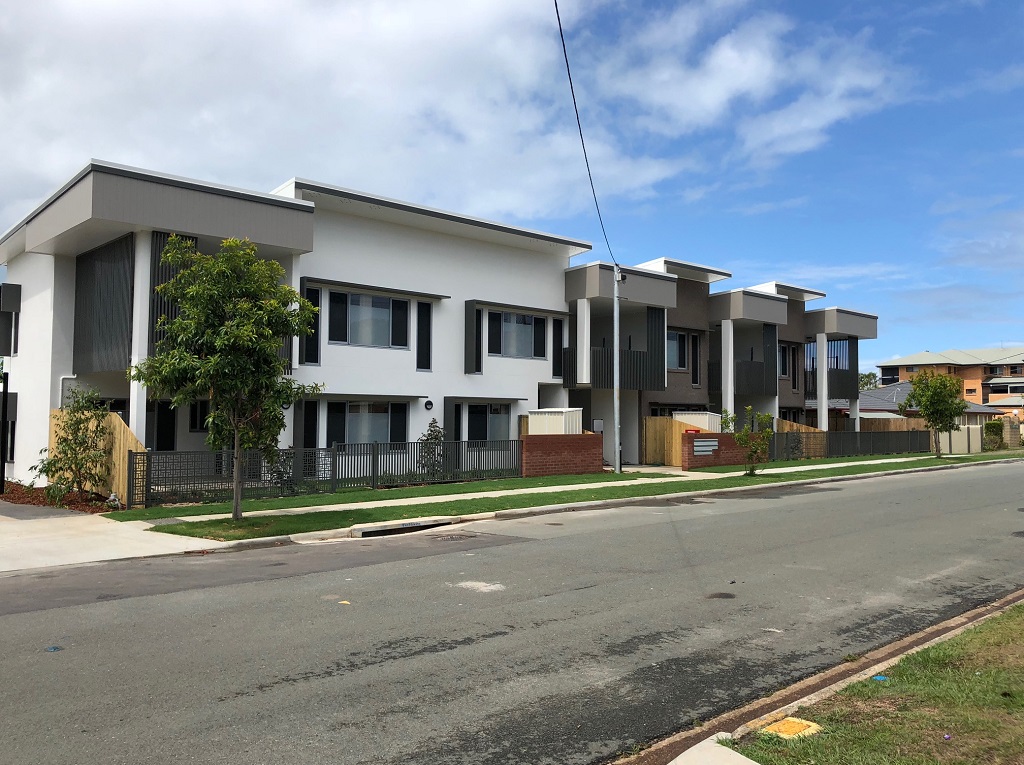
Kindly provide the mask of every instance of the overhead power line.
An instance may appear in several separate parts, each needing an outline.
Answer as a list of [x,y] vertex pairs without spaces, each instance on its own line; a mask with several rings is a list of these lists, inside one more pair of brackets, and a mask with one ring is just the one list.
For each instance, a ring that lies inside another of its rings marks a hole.
[[594,203],[604,240],[610,257],[615,265],[619,265],[612,251],[600,208],[591,170],[580,117],[579,110],[573,84],[566,44],[558,7],[558,1],[554,0],[555,9],[569,84],[582,148]]

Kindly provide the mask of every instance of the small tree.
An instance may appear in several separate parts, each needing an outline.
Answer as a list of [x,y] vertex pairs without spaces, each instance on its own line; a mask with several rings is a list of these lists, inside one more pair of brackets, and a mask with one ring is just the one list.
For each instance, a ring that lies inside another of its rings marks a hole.
[[737,418],[727,410],[722,410],[722,431],[732,433],[737,444],[747,450],[745,470],[747,476],[755,476],[758,465],[769,461],[771,444],[774,436],[773,423],[773,415],[766,413],[755,413],[752,406],[746,406],[745,411],[745,421],[742,430],[736,430]]
[[443,445],[445,438],[445,433],[435,418],[431,418],[426,431],[417,439],[420,446],[418,456],[418,465],[428,478],[436,480],[441,474],[443,470]]
[[907,411],[917,410],[934,434],[933,439],[936,458],[941,456],[940,434],[961,430],[958,421],[968,409],[968,404],[963,398],[963,380],[957,376],[938,374],[926,368],[911,378],[911,392],[899,406],[899,413],[905,416]]
[[1001,449],[1005,447],[1004,436],[1004,426],[1002,418],[984,423],[983,450],[990,451]]
[[56,425],[54,447],[51,454],[46,447],[40,451],[41,460],[32,468],[33,476],[47,480],[45,492],[48,500],[60,505],[71,491],[84,495],[100,486],[108,479],[110,467],[110,453],[107,441],[109,434],[106,418],[109,411],[100,401],[98,393],[91,389],[72,388],[68,395],[68,401],[60,410],[62,414]]
[[154,353],[130,371],[130,377],[145,384],[155,396],[168,397],[176,408],[209,396],[208,443],[213,449],[233,444],[233,520],[241,520],[241,482],[243,449],[261,449],[271,456],[285,423],[284,408],[303,397],[319,394],[320,385],[301,385],[284,375],[288,361],[279,353],[284,339],[310,333],[318,309],[283,282],[285,271],[276,261],[258,258],[256,247],[247,240],[225,239],[216,255],[201,255],[190,241],[172,235],[162,254],[162,262],[173,267],[177,274],[157,290],[180,308],[180,314],[172,320],[162,316],[157,326],[164,334]]
[[879,386],[879,379],[877,374],[873,372],[867,373],[859,373],[859,391],[876,390]]

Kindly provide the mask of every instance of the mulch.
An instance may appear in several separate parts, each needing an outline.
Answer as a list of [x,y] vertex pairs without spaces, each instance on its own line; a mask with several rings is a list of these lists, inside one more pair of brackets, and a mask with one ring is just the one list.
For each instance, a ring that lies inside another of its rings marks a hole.
[[88,493],[80,494],[76,492],[69,493],[64,499],[63,505],[59,506],[55,505],[48,500],[43,488],[26,486],[12,481],[5,481],[5,494],[0,499],[15,504],[29,505],[45,507],[63,507],[71,510],[94,514],[108,512],[111,508],[106,506],[104,502],[105,498],[95,494]]

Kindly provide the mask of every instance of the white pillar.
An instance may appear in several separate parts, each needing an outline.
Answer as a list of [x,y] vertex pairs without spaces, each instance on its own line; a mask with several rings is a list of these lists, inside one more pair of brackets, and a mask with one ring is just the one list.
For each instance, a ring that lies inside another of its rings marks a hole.
[[[285,425],[278,439],[279,448],[298,448],[302,445],[295,443],[295,422],[296,410],[290,406],[285,412]],[[290,264],[285,262],[286,274],[286,283],[302,296],[300,286],[301,271],[300,266],[301,254],[294,254],[291,259]],[[294,377],[302,382],[307,381],[299,376],[299,356],[300,338],[293,338],[291,345],[291,363]],[[418,320],[418,314],[416,310],[411,310],[413,323]],[[323,323],[326,312],[322,306],[320,319]],[[411,337],[416,337],[416,327],[413,325]],[[415,309],[415,303],[411,308]]]
[[850,400],[849,416],[854,422],[856,432],[861,431],[861,423],[859,409],[859,399],[855,398]]
[[577,380],[577,384],[589,384],[591,380],[591,335],[592,331],[591,312],[591,301],[585,298],[576,300],[576,318]]
[[722,408],[729,411],[734,417],[738,414],[735,409],[735,362],[734,339],[734,328],[733,321],[725,318],[722,322],[721,341],[722,355],[721,364],[722,386]]
[[828,432],[828,405],[829,401],[828,372],[829,361],[828,356],[828,336],[824,332],[816,335],[817,394],[818,429]]
[[[152,231],[144,230],[135,233],[134,258],[134,276],[131,353],[130,363],[134,367],[148,356],[151,287],[152,249]],[[140,383],[134,380],[130,382],[129,399],[129,427],[138,439],[145,444],[146,438],[146,419],[147,389]]]

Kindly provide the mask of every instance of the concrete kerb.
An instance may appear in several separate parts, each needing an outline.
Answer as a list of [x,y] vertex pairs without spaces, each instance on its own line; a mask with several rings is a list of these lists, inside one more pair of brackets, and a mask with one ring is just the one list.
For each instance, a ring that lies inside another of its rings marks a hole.
[[[696,765],[715,761],[702,756],[714,750],[733,751],[709,741],[737,739],[794,712],[831,696],[853,683],[871,677],[892,666],[905,656],[952,638],[1024,601],[1024,590],[1018,590],[992,602],[873,650],[864,657],[871,665],[865,669],[855,669],[849,664],[840,664],[798,681],[768,696],[748,703],[738,709],[727,712],[695,729],[684,731],[657,742],[640,753],[617,760],[614,765]],[[742,759],[718,761],[741,763]],[[741,719],[747,721],[734,728]]]
[[[512,509],[455,516],[430,516],[421,518],[393,520],[353,525],[349,527],[230,542],[221,547],[216,551],[229,551],[235,549],[247,549],[291,543],[305,544],[388,535],[406,531],[412,533],[431,530],[441,526],[485,520],[510,520],[543,515],[623,507],[648,499],[653,501],[723,495],[734,493],[755,491],[776,486],[801,486],[823,484],[869,478],[947,470],[988,463],[969,463],[877,472],[847,476],[834,476],[745,487],[734,487],[632,497],[607,500],[596,500]],[[1024,459],[1000,460],[1000,464],[1007,461],[1024,462]]]

